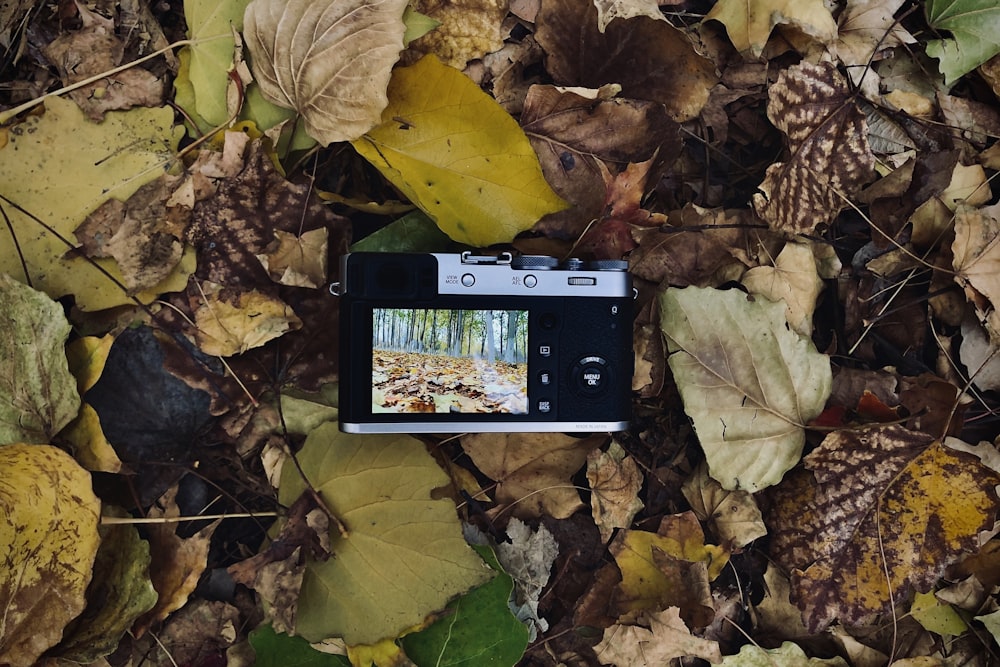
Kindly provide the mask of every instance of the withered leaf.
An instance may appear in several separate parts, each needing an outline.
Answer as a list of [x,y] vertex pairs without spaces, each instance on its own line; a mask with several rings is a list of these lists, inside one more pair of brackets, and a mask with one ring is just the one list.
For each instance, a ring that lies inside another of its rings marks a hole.
[[[982,464],[975,456],[946,447],[931,437],[892,424],[861,431],[841,431],[829,434],[820,447],[805,458],[806,469],[795,472],[771,494],[775,505],[769,516],[773,558],[792,575],[792,597],[812,633],[818,631],[836,619],[849,624],[857,624],[877,614],[886,612],[912,589],[926,593],[949,564],[978,546],[979,532],[993,527],[999,504],[995,489],[1000,482],[1000,474]],[[891,572],[891,585],[887,585],[886,572]]]
[[967,298],[975,307],[978,317],[985,325],[994,344],[1000,343],[1000,283],[1000,204],[978,209],[960,206],[955,214],[955,239],[951,247],[954,255],[955,280],[964,288]]
[[864,115],[855,105],[845,79],[831,63],[814,64],[803,62],[782,72],[770,90],[767,114],[772,123],[787,136],[789,160],[770,165],[753,201],[754,210],[774,229],[790,234],[810,233],[818,226],[830,223],[853,195],[873,177],[874,159],[867,138],[867,123]]
[[507,12],[507,2],[503,0],[413,0],[412,9],[440,23],[435,29],[410,44],[410,50],[417,54],[435,53],[444,63],[462,70],[469,61],[501,48],[504,44],[500,27]]
[[624,667],[652,667],[667,664],[675,657],[696,656],[715,663],[720,662],[722,658],[720,649],[717,642],[693,636],[681,618],[678,608],[669,608],[661,612],[650,615],[645,622],[648,628],[641,625],[615,625],[606,629],[602,640],[594,649],[602,664]]
[[593,3],[576,0],[555,0],[543,3],[537,17],[536,38],[547,54],[547,69],[556,82],[562,85],[598,88],[604,84],[617,83],[622,86],[622,97],[660,102],[675,121],[682,122],[696,117],[708,99],[709,90],[716,83],[715,64],[697,53],[684,33],[665,22],[642,16],[611,22],[603,33],[599,30],[597,9]]
[[643,483],[643,476],[634,459],[628,457],[620,445],[613,441],[607,452],[596,449],[589,454],[587,460],[587,477],[591,487],[591,503],[594,520],[601,532],[602,541],[607,542],[615,528],[627,528],[636,514],[645,506],[638,496]]

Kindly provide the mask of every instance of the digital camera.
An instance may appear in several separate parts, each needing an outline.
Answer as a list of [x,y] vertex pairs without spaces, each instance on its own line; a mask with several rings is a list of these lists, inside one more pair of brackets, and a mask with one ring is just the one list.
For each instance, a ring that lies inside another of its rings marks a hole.
[[468,252],[459,254],[353,253],[343,256],[337,293],[340,297],[340,429],[354,433],[445,433],[542,431],[582,433],[623,430],[628,426],[633,365],[632,336],[633,290],[625,261],[607,260],[584,262],[574,259],[561,262],[549,256],[476,255]]

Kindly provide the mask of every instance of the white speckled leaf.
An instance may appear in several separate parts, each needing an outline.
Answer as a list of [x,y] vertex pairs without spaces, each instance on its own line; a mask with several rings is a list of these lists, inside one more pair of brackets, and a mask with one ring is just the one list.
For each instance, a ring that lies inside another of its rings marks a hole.
[[294,109],[301,115],[309,135],[323,144],[356,139],[379,122],[382,111],[388,103],[386,92],[392,68],[402,51],[405,27],[402,16],[408,0],[287,0],[254,0],[247,8],[244,18],[245,37],[254,75],[265,98],[281,106]]

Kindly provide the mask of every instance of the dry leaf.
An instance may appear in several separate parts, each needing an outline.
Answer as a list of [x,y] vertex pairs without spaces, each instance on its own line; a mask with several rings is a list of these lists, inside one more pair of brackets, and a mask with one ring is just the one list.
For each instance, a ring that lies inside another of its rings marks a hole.
[[672,659],[687,656],[697,656],[714,663],[722,661],[719,646],[715,641],[694,637],[681,619],[678,608],[669,608],[646,618],[648,628],[641,625],[615,625],[605,630],[602,641],[593,648],[601,663],[618,667],[660,667],[669,663]]
[[819,295],[825,286],[819,276],[811,242],[788,242],[774,261],[774,266],[763,266],[750,269],[742,278],[742,283],[752,294],[761,296],[769,300],[784,302],[786,307],[786,317],[793,330],[805,336],[812,335],[813,317]]
[[405,27],[402,18],[408,0],[349,0],[331,3],[314,0],[255,0],[248,5],[244,18],[244,36],[251,55],[253,73],[265,98],[278,105],[296,110],[301,115],[308,134],[324,145],[356,139],[380,122],[382,111],[388,103],[386,91],[391,73],[402,49]]
[[864,86],[866,93],[871,90],[878,94],[878,76],[870,64],[895,47],[904,44],[912,44],[917,40],[893,17],[905,0],[849,0],[838,18],[838,33],[836,41],[831,45],[831,50],[845,66],[854,83]]
[[743,547],[766,535],[767,531],[760,511],[752,495],[745,491],[723,489],[719,483],[708,475],[707,465],[702,463],[684,483],[681,489],[699,520],[711,522],[719,539],[724,543],[737,547]]
[[737,50],[756,59],[761,56],[772,30],[778,25],[789,25],[823,43],[830,43],[837,36],[837,27],[830,12],[822,0],[719,0],[706,15],[705,20],[717,20],[724,24],[731,41]]
[[587,477],[591,487],[591,504],[594,520],[600,530],[602,542],[608,542],[615,528],[626,528],[630,526],[633,518],[644,506],[638,495],[643,483],[643,477],[634,459],[628,457],[620,445],[613,441],[607,451],[594,450],[587,457]]
[[[1000,482],[1000,474],[984,466],[975,456],[943,446],[931,437],[896,425],[830,433],[820,447],[804,459],[808,470],[797,471],[773,492],[774,507],[767,519],[773,536],[771,557],[792,574],[792,596],[812,633],[836,620],[855,625],[889,609],[911,590],[928,591],[949,564],[979,545],[979,532],[993,528],[999,504],[995,489]],[[893,573],[888,587],[885,571]]]
[[275,239],[257,257],[274,281],[281,284],[300,287],[317,288],[327,282],[328,228],[319,228],[297,235],[281,230],[274,230]]
[[535,518],[545,514],[558,518],[567,518],[584,505],[570,479],[585,463],[588,453],[600,442],[594,438],[580,439],[560,434],[548,433],[528,434],[514,433],[506,434],[485,433],[468,435],[462,438],[462,445],[480,471],[497,482],[496,499],[501,506],[513,505],[512,512],[516,517]]
[[830,224],[852,196],[873,177],[874,161],[868,142],[866,119],[854,103],[846,81],[832,63],[815,64],[803,62],[782,72],[769,92],[768,116],[772,123],[787,136],[790,155],[788,161],[771,164],[759,189],[763,192],[753,195],[753,208],[773,229],[790,234],[812,233],[819,225]]
[[1000,344],[1000,311],[996,310],[1000,302],[1000,203],[992,206],[975,209],[960,205],[955,214],[955,239],[952,245],[953,265],[956,271],[955,279],[965,290],[966,296],[975,308],[980,321],[984,323],[994,345]]
[[598,12],[598,28],[601,33],[605,32],[607,25],[616,19],[626,20],[634,17],[643,16],[656,20],[666,21],[656,0],[593,0]]
[[500,26],[507,14],[507,0],[413,0],[412,9],[441,24],[428,33],[410,44],[410,50],[418,54],[436,54],[444,63],[462,70],[470,60],[481,58],[486,54],[500,49],[504,44]]
[[196,329],[195,334],[198,346],[206,354],[225,357],[236,355],[259,346],[292,330],[300,328],[302,323],[289,306],[275,297],[271,297],[256,291],[242,292],[236,295],[230,295],[219,285],[204,283],[202,287],[203,298],[194,313]]

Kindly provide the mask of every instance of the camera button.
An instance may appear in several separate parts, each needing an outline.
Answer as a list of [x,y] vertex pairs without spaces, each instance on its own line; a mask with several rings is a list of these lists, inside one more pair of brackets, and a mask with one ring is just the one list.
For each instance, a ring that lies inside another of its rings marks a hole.
[[538,379],[540,384],[544,386],[551,385],[552,381],[552,377],[550,371],[540,371],[538,375]]
[[552,409],[552,405],[550,400],[542,399],[538,401],[537,405],[539,413],[549,413]]
[[581,394],[592,396],[599,395],[605,391],[609,383],[610,370],[606,360],[598,356],[589,356],[580,360],[574,365],[571,375],[577,390]]
[[538,349],[539,355],[543,357],[550,357],[552,353],[551,346],[547,345],[540,345]]
[[474,274],[464,273],[461,278],[461,282],[463,286],[470,287],[474,285],[476,281]]
[[531,288],[535,287],[537,284],[537,277],[532,274],[528,274],[523,278],[523,283],[526,287]]

